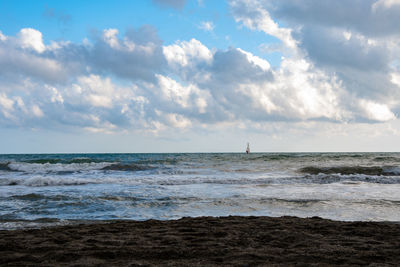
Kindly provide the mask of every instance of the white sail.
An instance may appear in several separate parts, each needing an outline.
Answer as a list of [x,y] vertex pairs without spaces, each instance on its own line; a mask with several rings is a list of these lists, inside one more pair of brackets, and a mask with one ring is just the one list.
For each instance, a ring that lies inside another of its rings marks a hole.
[[247,144],[246,153],[249,154],[250,152],[250,147],[248,142]]

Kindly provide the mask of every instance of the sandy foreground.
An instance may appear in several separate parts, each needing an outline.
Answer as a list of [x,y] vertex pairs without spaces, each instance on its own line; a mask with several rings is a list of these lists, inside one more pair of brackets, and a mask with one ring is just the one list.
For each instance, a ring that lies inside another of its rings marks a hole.
[[71,266],[84,266],[97,265],[101,266],[172,265],[208,266],[213,265],[234,265],[243,266],[266,265],[286,266],[295,265],[303,266],[318,265],[349,265],[396,266],[400,265],[400,224],[394,223],[359,222],[342,222],[326,220],[316,217],[305,219],[293,217],[272,218],[268,217],[248,217],[232,216],[219,218],[213,217],[187,218],[171,221],[159,221],[153,220],[141,222],[133,221],[116,221],[93,224],[83,224],[40,229],[5,231],[0,231],[0,265]]

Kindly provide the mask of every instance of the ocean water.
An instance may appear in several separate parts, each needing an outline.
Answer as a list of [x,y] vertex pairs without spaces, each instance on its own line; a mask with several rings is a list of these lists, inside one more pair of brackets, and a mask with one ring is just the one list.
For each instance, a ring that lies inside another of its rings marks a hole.
[[10,229],[118,219],[146,220],[151,219],[167,220],[190,216],[214,216],[245,215],[280,216],[287,215],[303,217],[318,216],[335,220],[356,221],[400,221],[400,153],[253,153],[248,155],[236,153],[206,154],[52,154],[0,155],[0,229]]

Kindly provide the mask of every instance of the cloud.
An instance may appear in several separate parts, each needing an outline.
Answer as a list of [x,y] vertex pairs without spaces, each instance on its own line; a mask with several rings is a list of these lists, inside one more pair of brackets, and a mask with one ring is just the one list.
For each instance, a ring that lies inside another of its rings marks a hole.
[[46,47],[43,42],[41,32],[30,28],[23,28],[17,35],[17,37],[7,37],[3,35],[0,42],[0,70],[2,74],[7,76],[10,79],[20,79],[22,75],[47,81],[55,82],[64,80],[66,77],[65,69],[60,62],[46,55]]
[[272,16],[281,19],[291,24],[299,23],[303,26],[318,25],[324,27],[333,27],[344,28],[348,30],[358,32],[368,37],[387,36],[399,36],[398,28],[396,26],[400,21],[399,13],[400,9],[399,1],[387,0],[380,1],[374,0],[349,0],[337,1],[333,0],[321,1],[316,0],[298,1],[284,0],[277,2],[269,0],[257,1],[258,6],[268,10]]
[[7,38],[0,30],[0,41],[3,41],[4,42]]
[[292,30],[289,28],[282,27],[277,24],[272,18],[268,10],[262,6],[259,1],[249,1],[235,0],[230,2],[232,11],[235,19],[238,22],[243,23],[243,25],[253,30],[259,30],[277,38],[282,41],[282,43],[290,49],[295,49],[297,44],[296,45],[296,40],[292,36]]
[[364,36],[354,33],[345,32],[343,29],[327,29],[313,26],[313,27],[303,29],[302,34],[302,42],[301,47],[305,49],[314,62],[328,66],[332,66],[338,69],[342,67],[347,67],[359,69],[365,71],[370,71],[374,70],[383,71],[387,71],[388,63],[390,59],[387,48],[384,44],[370,43]]
[[[191,50],[189,44],[185,42],[164,48],[164,52],[170,59],[169,64],[173,66],[177,74],[188,82],[195,82],[201,90],[208,92],[212,96],[206,108],[210,114],[208,119],[223,120],[234,120],[249,119],[258,121],[269,120],[299,120],[316,119],[339,120],[345,118],[345,113],[339,104],[340,100],[339,94],[342,89],[340,85],[335,79],[315,70],[311,70],[312,66],[303,60],[285,60],[280,71],[273,71],[268,62],[241,49],[230,49],[226,51],[217,51],[213,54],[209,53],[191,53],[192,57],[188,60],[184,51],[192,51],[194,46],[199,50],[205,49],[195,40],[191,40]],[[178,50],[180,56],[175,56]],[[178,95],[184,95],[181,91]]]
[[43,43],[42,37],[42,33],[34,29],[30,28],[24,28],[19,32],[19,36],[20,46],[23,48],[32,49],[39,53],[43,53],[45,49],[45,45]]
[[398,0],[379,0],[372,5],[372,10],[375,12],[380,9],[387,9],[398,6],[400,5],[400,1]]
[[155,28],[146,25],[136,29],[129,29],[122,38],[118,37],[119,32],[115,29],[107,29],[97,36],[93,47],[87,51],[89,62],[93,68],[101,73],[111,72],[124,78],[133,79],[153,80],[155,72],[160,71],[165,61],[163,55],[162,42],[158,37]]
[[186,0],[152,0],[152,2],[162,7],[169,7],[177,9],[181,9],[185,6],[186,2]]
[[181,41],[171,45],[163,47],[163,54],[167,62],[169,67],[177,72],[182,76],[186,76],[188,72],[192,71],[196,72],[200,75],[200,71],[203,65],[210,65],[213,59],[213,55],[211,51],[199,41],[195,39],[191,39],[190,41]]
[[[347,121],[359,120],[382,121],[396,119],[392,110],[397,109],[395,103],[391,99],[400,97],[398,87],[392,80],[390,73],[397,70],[393,69],[393,64],[397,59],[396,53],[399,49],[398,37],[400,32],[394,25],[398,24],[400,11],[397,1],[317,1],[313,0],[303,1],[277,1],[261,0],[255,1],[233,0],[230,4],[236,21],[253,30],[262,31],[279,39],[282,43],[281,53],[294,64],[304,61],[309,65],[308,76],[316,77],[318,73],[328,81],[329,77],[337,82],[341,89],[335,93],[339,101],[339,105],[336,110],[342,109],[348,115],[341,118]],[[355,103],[360,109],[354,108]],[[284,59],[281,65],[283,71]],[[279,26],[284,23],[285,27]]]
[[[241,48],[211,49],[195,38],[180,40],[165,46],[154,27],[147,25],[122,32],[114,27],[95,32],[83,44],[64,41],[44,43],[41,31],[30,28],[23,29],[15,36],[6,36],[0,33],[0,125],[7,127],[74,129],[100,133],[113,133],[123,131],[136,131],[155,134],[172,129],[182,131],[202,129],[235,127],[245,129],[249,123],[254,131],[263,131],[269,124],[293,123],[297,125],[319,122],[341,124],[385,122],[395,120],[400,108],[400,71],[398,53],[400,49],[397,35],[393,29],[380,34],[367,29],[356,20],[351,21],[341,4],[336,2],[292,1],[273,2],[267,1],[244,1],[236,0],[231,2],[233,16],[240,25],[276,37],[281,42],[268,47],[283,54],[280,66],[272,67],[268,61]],[[328,4],[341,10],[349,23],[346,28],[342,22],[327,18],[330,14],[318,17],[313,11],[328,12]],[[383,7],[373,6],[374,2],[365,0],[370,4],[362,4],[361,12],[365,12],[369,16],[377,16]],[[295,17],[288,17],[288,13],[293,12],[290,7],[297,11]]]
[[198,27],[199,29],[210,32],[214,30],[215,26],[213,23],[214,22],[208,21],[202,21]]
[[390,110],[387,106],[388,105],[376,103],[372,101],[361,100],[360,103],[361,108],[364,109],[369,119],[377,121],[387,121],[395,119],[395,115]]

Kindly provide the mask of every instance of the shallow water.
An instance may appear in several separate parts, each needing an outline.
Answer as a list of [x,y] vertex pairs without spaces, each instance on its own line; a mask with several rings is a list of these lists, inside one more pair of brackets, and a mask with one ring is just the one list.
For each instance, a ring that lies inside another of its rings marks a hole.
[[400,221],[400,153],[261,153],[243,154],[227,153],[225,154],[66,154],[0,155],[0,229],[8,229],[70,223],[71,221],[91,220],[130,219],[138,220],[155,219],[175,219],[187,216],[257,215],[274,216],[290,215],[302,217],[318,216],[338,220],[387,221]]

